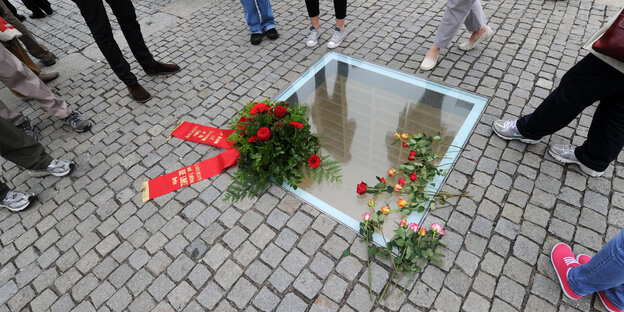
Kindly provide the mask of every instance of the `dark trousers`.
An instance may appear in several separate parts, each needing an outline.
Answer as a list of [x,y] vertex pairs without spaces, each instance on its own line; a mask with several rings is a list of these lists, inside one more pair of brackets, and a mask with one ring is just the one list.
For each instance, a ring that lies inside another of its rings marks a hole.
[[[0,117],[0,156],[26,169],[44,169],[51,163],[52,157],[46,153],[42,145],[27,135],[26,135],[8,121]],[[0,181],[0,200],[4,198],[9,190],[6,184]]]
[[[344,19],[346,16],[347,0],[333,0],[334,4],[335,16],[336,19]],[[319,4],[319,0],[305,0],[305,2],[309,17],[315,17],[320,15]]]
[[[119,47],[114,39],[111,26],[103,4],[103,0],[73,0],[78,6],[99,48],[115,73],[126,85],[134,85],[138,82],[136,76],[131,72],[129,63],[125,59]],[[144,69],[152,68],[156,66],[156,62],[145,44],[136,15],[134,6],[130,0],[106,0],[115,15],[123,33],[135,58]]]
[[45,14],[43,10],[47,11],[51,11],[51,7],[50,3],[46,0],[22,0],[23,4],[30,10],[35,14],[40,14],[38,15]]
[[544,136],[552,134],[566,126],[580,114],[583,110],[597,101],[600,101],[594,115],[588,134],[587,140],[579,147],[575,148],[575,156],[586,166],[597,171],[604,171],[612,161],[616,159],[624,145],[624,74],[593,55],[589,54],[574,66],[563,76],[559,86],[546,98],[534,112],[519,119],[517,123],[518,129],[522,135],[528,138],[537,140]]
[[10,12],[11,13],[16,16],[18,15],[18,13],[16,9],[9,1],[10,0],[2,0],[3,2],[6,6]]

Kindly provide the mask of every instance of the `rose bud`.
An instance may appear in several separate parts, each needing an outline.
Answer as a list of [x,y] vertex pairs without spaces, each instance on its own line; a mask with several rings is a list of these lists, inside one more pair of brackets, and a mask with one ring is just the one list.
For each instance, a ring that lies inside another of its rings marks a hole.
[[407,204],[406,200],[399,198],[399,200],[397,202],[398,206],[402,208],[405,208],[403,207]]
[[405,149],[408,145],[404,142],[402,142],[403,149],[404,147]]
[[411,181],[415,181],[418,177],[417,174],[413,173],[410,174],[410,179]]
[[407,228],[407,220],[403,219],[402,219],[399,224],[400,227],[403,228]]
[[369,221],[371,217],[371,214],[367,212],[368,213],[364,213],[362,216],[365,221]]
[[423,227],[421,227],[418,232],[419,236],[424,237],[426,234],[426,229]]
[[390,213],[390,208],[386,205],[385,205],[381,207],[381,210],[382,214],[386,215]]
[[387,183],[384,177],[383,177],[379,180],[383,183]]
[[406,133],[402,133],[401,136],[402,139],[407,139],[408,138],[408,134]]
[[411,223],[408,225],[408,229],[412,230],[413,232],[417,232],[418,230],[418,225],[415,223]]
[[394,176],[396,174],[396,170],[392,168],[393,169],[388,170],[388,172],[387,172],[389,176]]
[[402,186],[404,186],[406,181],[402,178],[399,178],[398,183],[399,184]]
[[368,206],[372,208],[373,208],[375,204],[374,200],[370,199],[368,201]]
[[399,139],[400,136],[398,132],[395,132],[393,135],[395,139]]
[[394,189],[395,192],[398,192],[402,190],[402,186],[399,184],[395,184]]

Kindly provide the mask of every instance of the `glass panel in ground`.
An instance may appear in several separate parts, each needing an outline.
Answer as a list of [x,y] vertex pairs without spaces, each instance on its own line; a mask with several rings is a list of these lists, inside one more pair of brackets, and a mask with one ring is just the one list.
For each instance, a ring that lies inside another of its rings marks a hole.
[[[413,133],[441,134],[442,144],[436,145],[434,151],[443,157],[473,107],[472,103],[402,81],[370,70],[333,59],[318,71],[286,100],[291,103],[298,103],[308,106],[308,112],[313,131],[320,135],[325,153],[342,163],[343,182],[336,184],[325,183],[320,185],[307,181],[300,185],[303,190],[358,221],[367,209],[366,202],[372,195],[360,196],[356,194],[356,184],[365,181],[372,185],[377,183],[375,176],[385,176],[388,169],[397,167],[407,159],[408,151],[399,144],[394,144],[394,131]],[[396,209],[398,196],[385,194],[376,197],[377,209],[384,203],[388,203],[391,209]],[[384,235],[391,238],[395,223],[399,221],[401,214],[393,212],[389,217],[384,228]],[[386,177],[389,183],[395,184],[396,180]],[[420,222],[423,214],[414,222]]]

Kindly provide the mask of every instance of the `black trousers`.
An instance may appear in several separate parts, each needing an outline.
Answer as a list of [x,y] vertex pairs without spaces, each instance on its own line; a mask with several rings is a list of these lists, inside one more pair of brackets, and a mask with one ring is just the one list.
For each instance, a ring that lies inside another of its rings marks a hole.
[[[344,19],[346,16],[347,0],[333,0],[334,4],[335,14],[336,19]],[[309,17],[315,17],[320,15],[319,6],[319,0],[305,0],[305,2]]]
[[[133,85],[137,83],[137,77],[131,72],[129,64],[124,57],[118,45],[114,39],[111,26],[102,0],[73,0],[78,6],[99,48],[115,73],[126,85]],[[136,15],[134,6],[130,0],[106,0],[115,15],[123,33],[135,58],[144,69],[148,68],[152,68],[156,66],[156,62],[145,44]]]
[[[52,157],[46,153],[42,145],[27,135],[26,135],[8,121],[0,117],[0,156],[26,169],[44,169],[51,163]],[[9,190],[6,184],[0,181],[0,200],[4,198]]]
[[566,126],[580,114],[583,110],[597,101],[600,101],[593,117],[588,134],[587,140],[579,147],[575,148],[575,156],[586,166],[597,171],[604,171],[613,160],[615,160],[624,146],[624,74],[592,54],[589,54],[573,67],[563,76],[559,86],[546,98],[534,112],[519,119],[517,123],[518,129],[522,135],[528,138],[537,140],[544,136],[552,134]]
[[2,0],[11,13],[15,16],[19,15],[16,9],[9,1],[10,0]]
[[48,0],[22,0],[23,4],[30,10],[35,14],[45,14],[42,10],[51,11],[51,6]]

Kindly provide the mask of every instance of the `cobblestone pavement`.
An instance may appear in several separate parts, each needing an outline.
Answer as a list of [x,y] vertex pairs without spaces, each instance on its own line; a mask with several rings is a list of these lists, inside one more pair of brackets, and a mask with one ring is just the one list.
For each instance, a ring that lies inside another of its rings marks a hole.
[[[0,210],[0,311],[118,311],[169,310],[356,311],[425,310],[454,311],[586,311],[603,309],[594,295],[573,302],[562,295],[547,254],[559,240],[572,244],[574,251],[593,254],[624,225],[624,186],[622,157],[600,178],[588,178],[575,167],[562,166],[545,153],[548,142],[582,142],[586,136],[593,109],[554,135],[533,146],[506,142],[491,134],[490,123],[498,117],[516,117],[533,109],[554,87],[564,72],[585,54],[580,45],[615,11],[586,1],[503,0],[483,2],[490,25],[497,33],[487,45],[464,54],[453,43],[434,72],[424,73],[417,70],[445,7],[443,1],[353,0],[349,5],[347,24],[350,33],[339,52],[475,92],[491,99],[444,189],[470,192],[472,198],[463,198],[428,215],[426,224],[437,221],[446,226],[449,246],[442,267],[428,266],[402,297],[398,291],[378,305],[368,299],[365,249],[355,233],[275,186],[259,198],[234,205],[221,200],[232,171],[142,204],[141,182],[220,153],[218,149],[166,137],[179,119],[222,127],[246,101],[274,96],[328,51],[324,44],[310,50],[303,43],[308,28],[303,0],[272,1],[281,39],[251,47],[239,2],[206,0],[134,1],[141,21],[158,16],[158,21],[145,28],[148,44],[158,59],[180,62],[184,70],[171,77],[144,77],[127,48],[123,49],[144,86],[153,93],[154,99],[145,104],[134,103],[108,66],[86,52],[95,46],[71,0],[51,0],[56,12],[52,17],[25,23],[67,64],[82,66],[77,73],[66,74],[50,86],[76,109],[96,122],[91,133],[77,134],[43,113],[35,102],[23,110],[41,132],[41,142],[55,157],[75,159],[80,167],[68,178],[32,178],[14,165],[0,161],[3,176],[18,189],[38,192],[39,200],[23,213]],[[389,275],[389,262],[373,262],[373,288],[376,295]],[[330,1],[323,1],[322,27],[329,30],[333,13]],[[340,253],[349,246],[353,253],[344,259]]]

